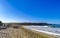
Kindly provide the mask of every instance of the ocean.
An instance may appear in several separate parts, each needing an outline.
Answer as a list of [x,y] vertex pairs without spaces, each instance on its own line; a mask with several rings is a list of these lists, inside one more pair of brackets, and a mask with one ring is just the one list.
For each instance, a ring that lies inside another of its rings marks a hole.
[[55,24],[53,25],[49,25],[47,26],[55,27],[59,27],[60,29],[60,24]]

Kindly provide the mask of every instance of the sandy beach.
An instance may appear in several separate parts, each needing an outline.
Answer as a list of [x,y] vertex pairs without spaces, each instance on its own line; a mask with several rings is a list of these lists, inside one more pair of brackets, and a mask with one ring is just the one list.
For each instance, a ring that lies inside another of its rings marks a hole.
[[0,37],[3,38],[55,38],[52,36],[50,36],[46,34],[42,33],[40,33],[30,30],[27,29],[22,27],[15,29],[17,28],[10,28],[12,27],[9,28],[0,30]]

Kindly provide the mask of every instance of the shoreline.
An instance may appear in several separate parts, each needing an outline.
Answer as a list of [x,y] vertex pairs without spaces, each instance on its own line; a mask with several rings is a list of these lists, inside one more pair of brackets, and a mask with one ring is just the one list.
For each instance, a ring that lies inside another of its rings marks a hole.
[[35,31],[44,33],[50,35],[59,36],[60,38],[60,34],[55,33],[46,31],[34,29],[27,28],[23,26],[21,27],[23,27],[30,30],[34,30]]
[[60,34],[50,32],[46,31],[39,30],[33,29],[29,29],[32,30],[44,33],[51,35],[60,36]]
[[39,38],[37,37],[42,38],[57,38],[55,36],[49,35],[45,33],[40,32],[33,30],[25,28],[23,26],[21,27],[22,31],[23,31],[32,37],[34,37]]

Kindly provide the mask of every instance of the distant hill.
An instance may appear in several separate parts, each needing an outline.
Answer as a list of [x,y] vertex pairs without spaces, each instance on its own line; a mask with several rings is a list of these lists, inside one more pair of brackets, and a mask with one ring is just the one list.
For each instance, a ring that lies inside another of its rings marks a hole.
[[15,25],[50,25],[47,23],[6,23],[4,24]]

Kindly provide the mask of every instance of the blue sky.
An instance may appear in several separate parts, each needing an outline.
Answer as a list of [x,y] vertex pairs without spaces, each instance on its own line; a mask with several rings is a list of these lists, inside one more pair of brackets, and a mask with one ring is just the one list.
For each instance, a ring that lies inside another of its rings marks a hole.
[[4,22],[42,22],[55,23],[60,23],[60,0],[0,0],[0,20],[2,20]]

